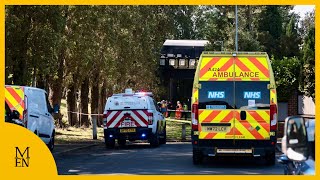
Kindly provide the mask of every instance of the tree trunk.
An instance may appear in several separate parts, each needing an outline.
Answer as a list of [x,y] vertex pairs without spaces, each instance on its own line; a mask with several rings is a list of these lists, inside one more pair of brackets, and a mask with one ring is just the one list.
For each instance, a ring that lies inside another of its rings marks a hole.
[[[107,87],[106,85],[106,81],[104,81],[102,86],[101,88],[99,102],[99,111],[102,115],[103,114],[106,101],[107,96],[106,91]],[[103,117],[101,116],[99,116],[98,126],[101,126],[103,123]]]
[[21,25],[20,23],[17,28],[21,28],[19,36],[17,36],[15,47],[11,48],[16,49],[15,53],[14,53],[12,58],[13,66],[13,84],[18,85],[29,85],[28,82],[27,71],[28,69],[27,64],[27,60],[28,42],[29,32],[31,25],[31,18],[32,18],[28,11],[30,9],[26,8],[22,9],[18,6],[14,6],[13,14],[20,11],[20,12],[24,13],[23,18],[24,16],[24,20]]
[[67,101],[68,117],[68,121],[70,126],[74,126],[78,124],[78,117],[76,113],[71,113],[73,112],[77,112],[76,103],[76,94],[75,87],[74,83],[72,83],[68,86],[67,95]]
[[[97,114],[101,112],[98,112],[99,102],[99,85],[98,80],[94,80],[92,83],[91,88],[91,114]],[[100,126],[99,118],[97,118],[97,126]],[[96,77],[98,77],[97,75]]]
[[61,128],[62,124],[62,116],[60,112],[61,103],[63,87],[62,85],[63,83],[64,61],[65,63],[65,50],[62,50],[59,57],[59,66],[57,72],[57,78],[51,81],[50,86],[50,97],[49,95],[50,102],[55,110],[58,110],[57,115],[55,118],[58,122],[58,124]]
[[[81,86],[81,94],[80,99],[81,103],[80,108],[81,106],[81,113],[89,114],[88,113],[88,105],[89,97],[88,99],[89,93],[89,79],[87,76],[82,83]],[[89,120],[88,115],[85,115],[81,114],[80,117],[80,125],[85,127],[89,127],[90,123]]]

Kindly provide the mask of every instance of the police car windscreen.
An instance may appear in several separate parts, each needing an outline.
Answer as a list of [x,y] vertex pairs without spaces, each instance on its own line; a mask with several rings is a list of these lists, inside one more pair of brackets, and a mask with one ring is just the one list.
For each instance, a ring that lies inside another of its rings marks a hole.
[[106,105],[107,110],[131,110],[136,109],[134,110],[148,109],[148,106],[146,97],[130,96],[120,96],[118,97],[112,97],[108,99],[107,106]]
[[200,81],[201,87],[199,91],[199,109],[269,109],[270,107],[269,100],[270,102],[270,91],[266,86],[270,83],[267,81],[235,81],[237,82],[229,81]]

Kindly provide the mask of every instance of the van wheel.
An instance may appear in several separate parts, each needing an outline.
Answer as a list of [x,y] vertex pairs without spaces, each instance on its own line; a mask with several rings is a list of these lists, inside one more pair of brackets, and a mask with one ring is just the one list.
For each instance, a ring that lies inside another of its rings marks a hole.
[[106,148],[110,149],[115,147],[115,140],[113,139],[109,140],[111,139],[105,139],[105,144]]
[[150,145],[153,147],[158,147],[160,142],[159,141],[159,136],[157,131],[156,134],[152,134],[152,135],[149,141],[150,141]]
[[125,146],[126,144],[126,139],[118,139],[118,145],[121,146]]
[[275,165],[275,152],[271,152],[273,153],[270,153],[265,156],[266,164],[267,166],[271,166]]
[[196,149],[193,149],[193,163],[194,165],[198,165],[202,163],[203,157],[202,153],[200,153],[202,152]]
[[50,151],[52,152],[54,148],[55,142],[55,136],[54,131],[51,137],[50,141],[48,145]]

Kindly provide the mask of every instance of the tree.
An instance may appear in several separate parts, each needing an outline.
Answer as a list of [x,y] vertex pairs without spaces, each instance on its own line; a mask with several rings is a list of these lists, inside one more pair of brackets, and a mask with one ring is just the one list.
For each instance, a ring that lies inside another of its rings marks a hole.
[[300,60],[296,57],[288,58],[284,57],[283,59],[276,59],[272,58],[271,60],[272,66],[274,73],[277,89],[277,97],[280,102],[287,102],[293,92],[298,89],[299,85],[300,74],[301,60]]
[[293,57],[295,56],[299,57],[300,55],[300,51],[299,46],[301,43],[301,39],[298,33],[298,21],[296,16],[292,15],[291,14],[291,18],[285,29],[285,34],[282,35],[280,41],[280,46],[281,56],[289,57]]
[[304,87],[303,90],[305,94],[306,95],[313,98],[314,100],[315,96],[315,27],[313,26],[314,27],[311,26],[304,41],[305,41],[303,47],[303,58],[304,62],[303,67],[304,72],[303,74],[304,78],[303,79],[302,78]]
[[264,6],[259,16],[258,29],[259,32],[258,37],[260,43],[263,47],[263,50],[267,52],[269,55],[273,56],[277,59],[282,58],[281,53],[279,50],[279,44],[280,38],[282,34],[282,23],[283,23],[281,14],[279,6]]

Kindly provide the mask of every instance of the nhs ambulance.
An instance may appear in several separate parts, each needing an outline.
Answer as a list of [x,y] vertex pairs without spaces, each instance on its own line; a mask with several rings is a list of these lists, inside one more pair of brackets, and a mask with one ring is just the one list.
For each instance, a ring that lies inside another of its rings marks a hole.
[[270,61],[267,54],[263,52],[203,52],[199,60],[194,79],[192,98],[192,127],[193,163],[200,164],[204,157],[235,156],[246,156],[262,160],[269,165],[274,165],[275,161],[276,131],[277,133],[277,101],[275,81]]

